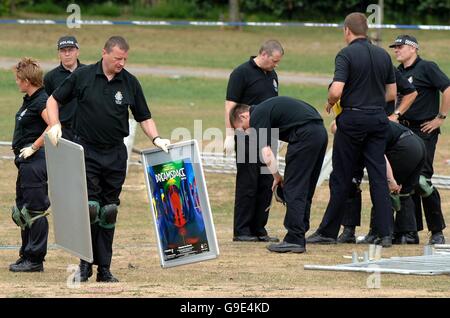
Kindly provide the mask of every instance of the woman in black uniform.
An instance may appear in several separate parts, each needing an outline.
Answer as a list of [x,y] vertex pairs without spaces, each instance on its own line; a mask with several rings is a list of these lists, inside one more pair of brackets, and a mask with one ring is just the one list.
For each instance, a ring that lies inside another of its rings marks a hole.
[[12,145],[15,156],[15,164],[18,170],[16,185],[16,204],[12,209],[12,219],[21,229],[22,245],[19,254],[19,259],[14,263],[10,265],[9,270],[13,272],[43,272],[43,263],[47,250],[48,224],[46,217],[46,211],[50,205],[47,193],[47,176],[45,158],[43,134],[47,127],[47,118],[46,103],[48,96],[43,87],[43,71],[35,60],[28,58],[22,58],[14,68],[17,84],[20,91],[25,94],[22,104],[15,117],[15,127]]

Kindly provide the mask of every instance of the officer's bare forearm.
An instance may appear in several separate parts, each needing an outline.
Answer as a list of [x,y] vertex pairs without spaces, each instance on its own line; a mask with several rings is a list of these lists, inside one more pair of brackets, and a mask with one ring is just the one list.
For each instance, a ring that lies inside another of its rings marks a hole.
[[397,95],[397,87],[396,83],[391,83],[393,84],[387,84],[385,87],[386,92],[385,93],[385,98],[386,102],[394,101]]
[[157,136],[159,136],[159,134],[155,123],[153,119],[148,119],[141,122],[140,121],[140,125],[145,134],[152,140]]
[[263,160],[267,167],[274,177],[277,175],[279,175],[278,168],[277,160],[272,150],[269,146],[267,146],[262,149],[262,154]]
[[59,113],[58,104],[57,102],[52,95],[48,98],[46,105],[47,114],[48,118],[48,123],[51,127],[52,126],[59,123]]
[[394,180],[394,176],[392,168],[388,159],[385,155],[384,158],[385,156],[386,168],[386,174],[388,182],[390,181],[388,180]]
[[440,113],[446,116],[447,116],[450,109],[450,87],[448,87],[443,93],[441,105],[440,109]]
[[46,133],[51,127],[48,117],[48,113],[47,109],[44,109],[41,114],[42,119],[46,122],[48,126],[46,128],[39,138],[34,141],[33,144],[35,148],[41,148],[44,144],[44,137]]
[[233,132],[232,128],[230,121],[229,116],[231,110],[237,103],[235,102],[226,100],[225,103],[225,120],[226,136],[233,136],[234,134],[234,130]]
[[337,81],[333,82],[328,91],[328,102],[330,105],[334,105],[341,97],[345,83],[341,82],[335,82]]
[[399,111],[401,115],[405,114],[405,113],[410,107],[416,98],[418,94],[415,90],[414,92],[411,93],[403,96],[402,100],[400,104],[397,109],[398,113]]

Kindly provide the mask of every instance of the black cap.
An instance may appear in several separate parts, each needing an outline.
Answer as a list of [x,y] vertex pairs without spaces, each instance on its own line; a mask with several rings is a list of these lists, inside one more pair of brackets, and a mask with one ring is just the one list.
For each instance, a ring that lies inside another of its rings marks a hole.
[[58,50],[63,48],[70,47],[76,47],[78,50],[79,46],[78,43],[75,37],[73,36],[64,36],[60,38],[57,43],[57,48]]
[[408,35],[401,35],[399,36],[398,36],[394,42],[394,43],[389,46],[391,48],[402,45],[408,45],[413,47],[417,49],[419,49],[419,45],[418,42],[415,37]]

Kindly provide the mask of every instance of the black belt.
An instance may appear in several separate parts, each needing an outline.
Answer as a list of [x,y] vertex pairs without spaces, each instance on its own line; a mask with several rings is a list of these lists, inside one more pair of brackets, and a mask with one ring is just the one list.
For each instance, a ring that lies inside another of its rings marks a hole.
[[380,107],[366,107],[362,108],[354,107],[342,107],[343,111],[363,111],[361,112],[368,111],[384,111],[384,108]]
[[414,133],[410,130],[406,131],[405,131],[399,136],[398,140],[400,140],[408,136],[414,135]]

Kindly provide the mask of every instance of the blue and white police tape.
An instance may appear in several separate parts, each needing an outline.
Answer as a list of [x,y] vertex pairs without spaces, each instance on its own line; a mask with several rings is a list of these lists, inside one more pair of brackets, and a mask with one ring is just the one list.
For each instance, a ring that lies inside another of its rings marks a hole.
[[[75,20],[69,22],[84,25],[128,25],[151,26],[242,26],[265,27],[312,27],[335,28],[340,28],[344,25],[336,23],[319,23],[297,22],[233,22],[211,21],[122,21],[100,20]],[[392,24],[370,24],[368,27],[378,29],[401,29],[424,30],[450,30],[450,25],[414,25]],[[57,25],[66,24],[67,20],[34,19],[0,19],[0,24],[15,24],[52,25]]]

